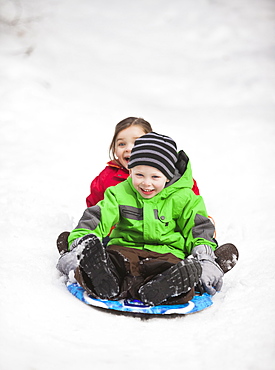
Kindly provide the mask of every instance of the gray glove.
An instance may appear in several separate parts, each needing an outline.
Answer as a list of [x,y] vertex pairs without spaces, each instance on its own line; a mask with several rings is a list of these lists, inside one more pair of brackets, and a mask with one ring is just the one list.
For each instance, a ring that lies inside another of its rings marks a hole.
[[216,258],[213,250],[210,246],[206,245],[199,245],[194,247],[192,251],[192,255],[200,262],[202,269],[201,282],[205,291],[210,295],[214,295],[218,291],[220,291],[223,283],[222,279],[224,274],[220,267],[215,261]]
[[74,241],[70,247],[70,250],[67,252],[62,254],[58,262],[56,267],[61,273],[70,277],[70,272],[75,270],[79,265],[79,261],[81,254],[83,250],[89,243],[92,239],[93,235],[92,234],[88,234],[75,240]]

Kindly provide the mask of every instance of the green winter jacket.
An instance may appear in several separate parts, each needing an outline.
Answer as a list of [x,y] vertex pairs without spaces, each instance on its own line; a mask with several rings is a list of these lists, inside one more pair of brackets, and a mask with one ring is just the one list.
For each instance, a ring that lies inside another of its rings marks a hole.
[[76,245],[79,238],[91,233],[102,239],[108,235],[112,226],[117,225],[111,233],[108,245],[118,245],[133,248],[149,250],[163,254],[170,252],[182,260],[189,255],[193,247],[204,243],[215,249],[217,245],[213,239],[214,227],[207,214],[203,199],[192,191],[193,181],[190,163],[188,161],[184,174],[171,180],[163,190],[151,199],[145,199],[134,189],[131,177],[118,185],[110,187],[105,191],[104,199],[96,205],[86,209],[76,228],[71,232],[68,240],[71,250]]

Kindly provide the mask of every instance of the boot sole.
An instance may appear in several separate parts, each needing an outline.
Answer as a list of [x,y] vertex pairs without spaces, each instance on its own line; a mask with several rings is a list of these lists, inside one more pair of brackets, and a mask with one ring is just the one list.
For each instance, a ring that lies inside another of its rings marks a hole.
[[100,298],[105,299],[109,299],[114,297],[118,295],[119,291],[119,286],[117,280],[111,271],[108,265],[109,264],[107,254],[99,239],[96,236],[84,249],[82,252],[80,262],[80,266],[91,280],[95,292]]
[[[188,278],[186,278],[186,266],[182,265],[181,262],[170,268],[163,273],[158,275],[155,279],[151,280],[140,288],[139,292],[142,302],[152,305],[158,305],[168,299],[179,295],[183,293],[186,293],[193,288],[194,284],[191,286],[188,285]],[[181,273],[181,270],[184,270],[184,273]],[[198,265],[200,267],[199,262]]]

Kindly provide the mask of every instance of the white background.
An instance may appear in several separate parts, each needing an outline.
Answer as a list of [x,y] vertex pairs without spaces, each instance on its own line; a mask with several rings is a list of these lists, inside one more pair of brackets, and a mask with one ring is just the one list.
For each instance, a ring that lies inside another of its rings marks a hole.
[[[136,369],[273,370],[275,361],[274,270],[275,178],[275,108],[275,66],[274,62],[275,30],[275,4],[273,0],[78,0],[0,0],[0,233],[0,370],[99,369],[124,368]],[[129,116],[142,117],[149,121],[156,132],[172,136],[190,157],[194,176],[207,205],[208,213],[215,219],[219,244],[231,242],[237,245],[241,256],[237,266],[225,276],[223,290],[213,298],[214,304],[211,308],[193,315],[172,319],[152,319],[148,321],[101,312],[83,304],[67,291],[55,267],[58,257],[55,241],[60,232],[73,229],[83,212],[91,180],[103,169],[108,159],[108,149],[116,123]]]

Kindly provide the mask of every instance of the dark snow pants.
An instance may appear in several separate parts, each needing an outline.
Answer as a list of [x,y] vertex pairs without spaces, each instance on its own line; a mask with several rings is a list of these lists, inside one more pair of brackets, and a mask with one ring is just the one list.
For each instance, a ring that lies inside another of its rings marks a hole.
[[[120,285],[120,294],[114,299],[131,298],[140,299],[138,292],[139,288],[157,275],[163,272],[182,260],[170,253],[162,254],[146,250],[141,250],[133,248],[111,245],[113,246],[108,246],[106,250],[115,267],[111,269],[114,275],[118,278]],[[78,268],[75,274],[77,280],[91,295],[96,297],[93,291],[92,285],[85,273]],[[182,304],[187,302],[193,298],[194,294],[194,287],[189,292],[169,299],[164,304]]]

